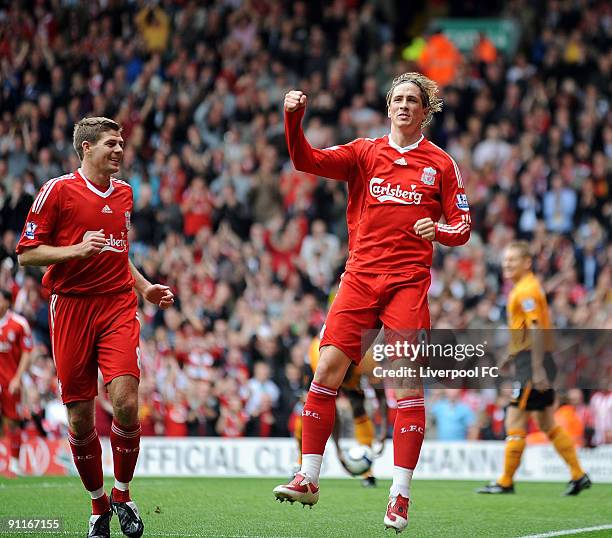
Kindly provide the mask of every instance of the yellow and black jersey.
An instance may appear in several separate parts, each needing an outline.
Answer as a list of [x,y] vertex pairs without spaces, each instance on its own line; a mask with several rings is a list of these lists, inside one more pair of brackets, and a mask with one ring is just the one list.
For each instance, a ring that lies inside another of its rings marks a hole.
[[[539,282],[533,273],[529,272],[515,284],[508,297],[507,310],[508,325],[511,333],[509,354],[515,355],[522,351],[531,349],[531,337],[529,331],[532,327],[536,326],[541,329],[552,329],[550,314],[545,294]],[[552,336],[549,331],[544,331],[544,343],[545,351],[553,351]]]

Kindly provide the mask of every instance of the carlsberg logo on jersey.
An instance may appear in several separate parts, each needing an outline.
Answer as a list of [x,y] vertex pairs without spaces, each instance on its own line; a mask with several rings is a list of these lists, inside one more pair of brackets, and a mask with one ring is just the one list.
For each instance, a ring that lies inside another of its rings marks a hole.
[[101,252],[107,251],[118,252],[123,252],[127,251],[127,242],[124,238],[123,231],[120,239],[115,238],[111,233],[106,239],[106,246],[102,248]]
[[[108,235],[105,239],[105,245],[100,251],[100,253],[107,251],[115,252],[119,253],[126,252],[128,249],[127,241],[124,236],[124,232],[121,232],[121,238],[116,238],[112,233]],[[96,232],[89,231],[84,234],[83,239],[84,241],[91,234]]]
[[409,205],[414,204],[418,206],[421,202],[423,194],[416,191],[417,184],[410,184],[411,190],[405,190],[398,184],[393,186],[384,179],[373,177],[375,178],[370,179],[369,186],[370,194],[380,202],[384,202],[389,201]]

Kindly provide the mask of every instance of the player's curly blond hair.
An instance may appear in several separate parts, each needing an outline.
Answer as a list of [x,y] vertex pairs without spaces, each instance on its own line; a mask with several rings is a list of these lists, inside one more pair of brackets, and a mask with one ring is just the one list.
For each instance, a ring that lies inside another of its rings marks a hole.
[[388,109],[391,102],[391,98],[394,90],[397,86],[404,83],[411,82],[418,86],[421,92],[422,103],[424,107],[429,109],[420,128],[424,128],[431,123],[434,114],[442,110],[443,102],[437,95],[439,91],[437,84],[432,80],[418,72],[408,72],[399,76],[394,79],[386,97]]

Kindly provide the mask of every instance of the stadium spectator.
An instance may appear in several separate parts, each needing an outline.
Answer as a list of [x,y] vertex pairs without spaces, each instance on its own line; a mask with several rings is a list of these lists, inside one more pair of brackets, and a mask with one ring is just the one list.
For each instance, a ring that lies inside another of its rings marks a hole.
[[229,438],[244,437],[249,418],[247,414],[243,409],[243,405],[239,397],[235,396],[231,396],[224,401],[221,405],[219,419],[216,425],[216,432],[222,437]]
[[592,397],[590,403],[590,409],[593,417],[594,433],[594,445],[612,444],[612,391],[608,390],[602,390],[595,393]]
[[[254,365],[254,377],[248,381],[247,385],[249,393],[249,397],[246,403],[245,410],[249,415],[260,414],[263,408],[270,408],[276,406],[280,395],[279,387],[270,379],[270,368],[268,364],[260,361]],[[264,407],[263,402],[266,396],[269,400],[268,405]]]
[[168,16],[160,6],[156,5],[147,5],[140,10],[135,19],[136,24],[148,51],[153,52],[165,52],[170,35],[170,21]]
[[442,87],[448,86],[456,80],[456,74],[461,65],[463,58],[456,46],[441,30],[436,29],[427,40],[424,48],[418,60],[418,63],[424,74],[436,82]]
[[555,412],[555,422],[567,431],[577,447],[589,446],[592,435],[592,419],[588,407],[584,405],[584,397],[580,389],[570,389],[561,404]]
[[554,175],[551,181],[551,189],[545,193],[543,200],[543,213],[548,231],[560,233],[567,233],[572,231],[574,215],[576,210],[577,198],[576,192],[568,187],[563,187],[563,179],[558,175]]
[[480,418],[478,438],[484,440],[503,440],[506,436],[504,421],[506,408],[512,397],[512,384],[506,381],[499,389],[498,393],[494,401],[487,404],[481,412]]
[[471,408],[460,400],[461,395],[459,389],[444,389],[442,396],[430,406],[430,415],[433,420],[436,431],[436,439],[442,441],[463,441],[469,439],[476,439],[478,435],[476,428],[476,417]]
[[490,64],[495,62],[497,58],[497,50],[492,40],[483,32],[479,32],[478,39],[474,46],[472,51],[473,59],[480,64]]
[[305,271],[314,287],[326,290],[332,285],[332,279],[336,276],[333,272],[339,261],[340,245],[338,238],[331,234],[327,233],[325,221],[319,220],[315,220],[311,226],[311,234],[306,236],[303,240],[300,252],[300,256],[305,266]]

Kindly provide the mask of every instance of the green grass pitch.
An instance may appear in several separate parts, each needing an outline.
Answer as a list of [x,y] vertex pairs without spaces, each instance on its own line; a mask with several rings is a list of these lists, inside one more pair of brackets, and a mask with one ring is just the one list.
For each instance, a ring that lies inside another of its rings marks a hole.
[[[274,479],[136,478],[131,489],[145,522],[145,536],[194,537],[343,537],[396,536],[392,530],[385,531],[382,521],[386,505],[389,481],[381,481],[376,489],[364,489],[358,480],[321,480],[321,500],[312,510],[297,504],[274,502],[272,488],[280,482]],[[576,497],[560,497],[564,485],[556,483],[518,483],[516,495],[492,496],[478,495],[473,492],[482,482],[450,481],[414,481],[412,494],[414,501],[410,508],[410,524],[403,536],[424,537],[488,537],[503,538],[612,524],[612,484],[594,486]],[[63,518],[65,536],[86,536],[89,501],[77,477],[28,477],[14,480],[0,479],[0,517]],[[592,537],[612,536],[611,530],[572,535]],[[112,523],[113,536],[122,536],[115,516]],[[26,536],[53,536],[50,532]],[[112,486],[112,480],[106,480],[107,486]]]

